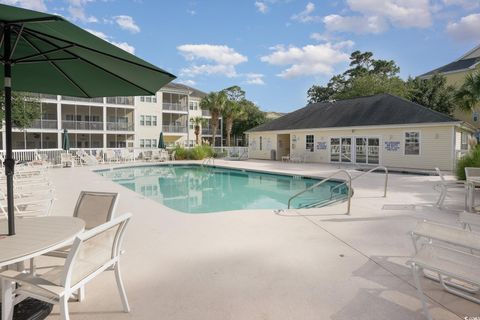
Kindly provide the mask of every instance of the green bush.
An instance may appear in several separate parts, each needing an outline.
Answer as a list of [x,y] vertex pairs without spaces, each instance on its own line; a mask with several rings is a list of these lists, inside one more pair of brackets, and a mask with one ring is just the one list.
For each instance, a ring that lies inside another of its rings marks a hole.
[[464,167],[480,167],[480,147],[476,147],[476,148],[472,150],[472,151],[465,155],[457,162],[456,173],[458,180],[466,180]]
[[201,160],[208,157],[212,157],[214,153],[212,148],[210,146],[206,145],[200,145],[193,148],[188,149],[178,146],[175,147],[175,153],[176,151],[175,158],[178,160]]

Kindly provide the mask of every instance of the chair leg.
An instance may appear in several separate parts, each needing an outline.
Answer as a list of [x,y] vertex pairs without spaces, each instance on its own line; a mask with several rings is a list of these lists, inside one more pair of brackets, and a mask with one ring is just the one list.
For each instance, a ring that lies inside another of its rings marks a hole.
[[78,302],[81,302],[85,300],[85,286],[81,286],[78,290],[77,292],[77,296]]
[[419,297],[422,303],[422,307],[426,316],[428,320],[433,320],[431,316],[427,307],[426,299],[421,286],[419,276],[419,267],[414,264],[412,264],[412,271],[415,285],[417,289]]
[[124,311],[126,313],[130,312],[130,308],[129,305],[124,286],[121,276],[121,274],[119,262],[118,261],[115,265],[115,270],[114,268],[117,285],[122,303]]
[[68,295],[64,295],[60,300],[59,302],[60,306],[60,315],[62,320],[67,320],[71,319],[69,318],[68,299]]

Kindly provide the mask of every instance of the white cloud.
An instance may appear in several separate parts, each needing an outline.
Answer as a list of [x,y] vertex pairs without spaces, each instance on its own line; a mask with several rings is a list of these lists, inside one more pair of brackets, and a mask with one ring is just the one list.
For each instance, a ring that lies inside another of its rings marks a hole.
[[247,62],[248,58],[238,53],[233,49],[225,45],[196,44],[186,44],[176,47],[179,51],[188,61],[199,60],[203,59],[204,60],[212,61],[218,64],[231,65],[236,65],[243,62]]
[[264,75],[259,73],[248,73],[244,75],[246,78],[245,82],[246,84],[259,85],[264,85],[265,83],[263,79],[264,77]]
[[1,3],[9,5],[17,6],[28,9],[46,12],[47,8],[43,0],[0,0],[0,4]]
[[328,32],[351,32],[359,34],[374,33],[374,34],[381,33],[387,30],[388,26],[386,22],[383,18],[376,16],[342,16],[334,14],[325,17],[322,19]]
[[196,85],[197,82],[191,79],[181,80],[183,79],[178,80],[177,78],[176,82],[190,86],[192,86]]
[[136,33],[140,32],[140,27],[137,25],[132,17],[127,15],[119,15],[113,17],[118,26],[119,24],[120,28],[131,32],[132,33]]
[[199,65],[192,65],[188,67],[181,69],[180,75],[186,77],[194,77],[200,75],[209,75],[218,74],[226,76],[230,78],[237,77],[238,75],[233,65],[209,64],[203,64]]
[[268,10],[268,7],[266,3],[261,1],[255,1],[255,3],[254,4],[258,11],[265,14]]
[[296,47],[294,46],[286,47],[281,44],[270,49],[274,51],[269,55],[261,57],[261,61],[274,65],[285,66],[290,66],[277,75],[284,78],[291,78],[308,75],[328,75],[332,74],[336,65],[349,61],[349,55],[341,50],[352,46],[354,42],[347,41],[336,43],[327,43],[316,45],[307,45],[303,47]]
[[458,22],[451,22],[447,24],[446,30],[449,35],[453,38],[460,41],[480,41],[480,32],[479,34],[480,26],[480,14],[471,14],[461,18]]
[[89,29],[85,29],[85,30],[102,39],[113,44],[114,45],[132,54],[136,53],[135,52],[135,48],[127,43],[125,42],[118,42],[114,41],[111,37],[102,32]]
[[85,10],[85,7],[88,2],[93,2],[93,0],[68,0],[67,2],[69,3],[68,10],[70,17],[73,21],[78,21],[76,20],[86,23],[94,23],[98,22],[98,20],[95,16],[89,15],[88,16]]
[[315,9],[315,7],[314,3],[310,2],[309,1],[303,11],[297,14],[292,15],[290,19],[304,23],[311,22],[319,20],[320,17],[312,15],[312,14]]

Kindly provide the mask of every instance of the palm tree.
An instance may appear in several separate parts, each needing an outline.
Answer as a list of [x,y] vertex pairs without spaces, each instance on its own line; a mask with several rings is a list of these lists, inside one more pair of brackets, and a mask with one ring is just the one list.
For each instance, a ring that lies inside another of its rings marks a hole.
[[225,122],[225,126],[227,135],[227,146],[231,146],[231,134],[234,121],[242,118],[244,113],[243,110],[242,106],[242,102],[228,100],[225,104],[225,105],[223,109],[222,115]]
[[216,131],[218,127],[218,122],[221,114],[225,104],[227,100],[227,97],[225,93],[221,91],[222,92],[212,92],[203,98],[200,103],[200,107],[204,110],[208,110],[211,115],[212,139],[213,146],[215,146]]
[[476,71],[478,72],[471,73],[467,75],[463,84],[459,89],[455,95],[456,99],[459,104],[459,109],[463,111],[468,112],[474,111],[475,107],[480,101],[480,71]]
[[199,136],[201,128],[207,124],[207,119],[204,118],[200,116],[196,116],[196,117],[191,118],[190,121],[194,126],[194,133],[196,137],[196,143],[198,146],[199,142]]

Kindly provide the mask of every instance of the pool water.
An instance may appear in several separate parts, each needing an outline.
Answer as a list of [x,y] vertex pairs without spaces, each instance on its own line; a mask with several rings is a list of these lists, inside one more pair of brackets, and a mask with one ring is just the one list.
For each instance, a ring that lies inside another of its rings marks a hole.
[[[173,165],[169,164],[120,168],[109,170],[101,170],[96,172],[123,186],[144,196],[159,202],[168,207],[186,213],[206,213],[224,211],[248,209],[285,209],[291,196],[320,181],[321,180],[296,176],[258,172],[209,166],[191,165]],[[291,208],[322,206],[346,197],[347,191],[344,185],[336,181],[328,181],[319,187],[303,194],[292,201]]]

